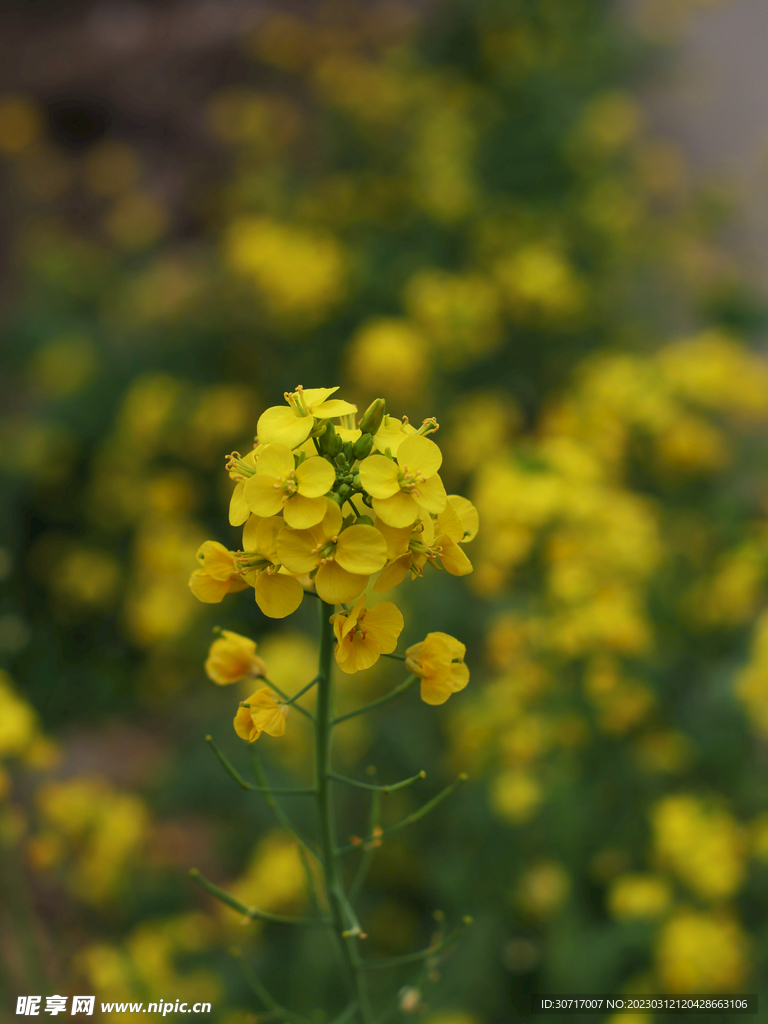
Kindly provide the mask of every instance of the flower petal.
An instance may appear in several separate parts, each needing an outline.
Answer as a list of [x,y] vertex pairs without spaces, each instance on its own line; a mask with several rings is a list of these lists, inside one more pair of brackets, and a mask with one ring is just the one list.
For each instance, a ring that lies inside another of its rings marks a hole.
[[245,523],[250,513],[247,503],[244,498],[244,481],[239,481],[235,487],[230,501],[229,512],[229,521],[232,526],[239,526]]
[[315,578],[315,584],[318,595],[325,603],[333,605],[355,601],[365,589],[369,576],[349,573],[335,561],[330,561],[320,566]]
[[374,445],[378,451],[385,453],[388,449],[393,456],[397,456],[399,447],[408,436],[415,433],[415,428],[409,424],[405,424],[394,417],[385,415],[381,427],[374,436]]
[[470,677],[468,668],[463,662],[451,664],[451,682],[452,692],[459,692],[467,686]]
[[371,455],[362,461],[359,466],[360,481],[364,489],[374,498],[386,499],[397,493],[400,489],[399,478],[400,471],[398,465],[393,461],[382,455]]
[[444,644],[448,651],[450,660],[457,659],[464,659],[466,652],[466,646],[454,637],[443,632],[438,631],[427,634],[425,640],[425,644],[427,644],[436,651],[439,649],[441,658],[443,653],[442,648],[438,648],[438,643]]
[[305,403],[309,408],[323,403],[333,394],[338,391],[340,386],[330,388],[301,389]]
[[370,525],[354,525],[341,532],[336,546],[335,559],[347,572],[369,575],[383,568],[387,560],[386,542],[380,532]]
[[462,539],[465,532],[460,519],[450,499],[448,499],[444,508],[438,516],[436,527],[436,533],[439,535],[446,535],[451,540],[458,544]]
[[423,482],[419,483],[417,491],[413,495],[416,502],[427,511],[433,513],[439,513],[443,511],[447,502],[447,497],[443,483],[439,475],[435,474]]
[[450,495],[449,500],[458,515],[463,527],[464,535],[463,542],[470,542],[476,535],[479,528],[479,516],[476,508],[467,498],[457,495]]
[[293,577],[279,573],[275,573],[265,570],[259,573],[254,586],[256,602],[263,613],[270,618],[283,618],[295,611],[302,602],[304,592],[300,583]]
[[410,553],[407,552],[388,564],[381,572],[374,586],[374,591],[381,593],[389,590],[396,586],[404,580],[410,567]]
[[401,467],[408,467],[409,471],[416,472],[428,478],[436,474],[442,463],[442,454],[437,444],[427,438],[420,435],[412,435],[404,440],[398,448],[397,458]]
[[260,521],[256,528],[256,537],[255,550],[262,556],[274,561],[277,553],[277,539],[281,531],[284,527],[283,520],[279,517],[274,516]]
[[426,703],[432,705],[439,705],[445,703],[453,691],[450,674],[441,674],[422,679],[420,689],[421,699]]
[[262,517],[252,514],[244,526],[242,541],[244,551],[252,552],[257,550],[257,532],[259,524],[263,521]]
[[366,611],[364,619],[364,629],[367,635],[367,639],[374,642],[381,653],[390,653],[395,650],[398,638],[404,626],[404,619],[399,609],[392,602],[383,602]]
[[442,551],[440,558],[443,566],[451,575],[458,576],[467,575],[473,571],[472,563],[462,549],[450,538],[444,536],[438,539],[437,544],[441,547]]
[[245,482],[244,495],[249,508],[257,515],[261,517],[269,517],[277,515],[282,509],[285,492],[275,477],[263,475],[256,475]]
[[196,553],[196,558],[205,573],[217,580],[222,581],[228,580],[234,571],[234,559],[233,554],[219,542],[209,540],[202,543]]
[[419,508],[414,499],[411,495],[398,490],[395,494],[384,499],[373,498],[373,508],[379,518],[389,525],[396,528],[411,527],[418,516]]
[[296,493],[286,503],[284,509],[284,520],[292,529],[308,529],[319,524],[322,520],[326,512],[326,503],[322,497],[305,497],[300,493]]
[[277,560],[292,572],[300,574],[311,572],[318,564],[319,556],[313,552],[318,545],[318,538],[316,532],[308,529],[302,530],[294,530],[284,526],[277,537]]
[[381,532],[385,539],[387,546],[387,555],[388,559],[394,559],[407,552],[412,533],[410,526],[401,528],[395,528],[390,526],[381,519],[377,517],[373,525]]
[[245,741],[252,742],[257,738],[259,734],[258,730],[254,730],[254,728],[249,708],[239,707],[233,722],[235,731],[238,736]]
[[197,570],[190,576],[189,586],[195,597],[203,603],[220,603],[230,590],[229,579],[223,581],[215,579],[202,570]]
[[296,471],[299,493],[308,498],[315,498],[325,495],[332,487],[336,478],[336,473],[332,465],[326,459],[315,456],[307,459],[298,467]]
[[259,442],[263,444],[282,443],[292,449],[298,447],[309,437],[314,425],[314,420],[312,416],[299,417],[290,406],[275,406],[267,409],[260,417],[257,424],[257,433]]
[[337,657],[337,664],[342,671],[348,674],[353,674],[358,671],[368,669],[379,660],[380,652],[354,633],[347,637],[341,646],[341,657]]
[[357,407],[350,403],[342,400],[334,399],[335,400],[326,401],[318,405],[312,404],[312,415],[318,418],[326,418],[339,417],[353,414],[357,412]]
[[326,498],[326,513],[324,519],[320,525],[319,530],[325,538],[329,539],[338,535],[341,529],[343,520],[342,514],[339,506],[332,498]]
[[290,473],[294,471],[295,465],[291,449],[283,443],[269,443],[260,451],[256,467],[256,474],[285,480]]

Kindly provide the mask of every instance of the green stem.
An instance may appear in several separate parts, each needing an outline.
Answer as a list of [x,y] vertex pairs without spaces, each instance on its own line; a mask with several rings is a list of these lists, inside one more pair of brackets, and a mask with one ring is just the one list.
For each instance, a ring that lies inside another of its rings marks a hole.
[[403,829],[419,820],[432,810],[444,800],[468,778],[463,772],[457,779],[420,808],[393,825],[383,830],[377,835],[371,835],[359,842],[341,847],[335,852],[340,855],[361,847],[365,848],[370,843],[378,843],[385,837]]
[[436,943],[419,951],[410,954],[379,960],[363,961],[361,965],[363,970],[392,968],[413,963],[428,958],[440,952],[455,941],[461,933],[461,928],[456,928],[453,932]]
[[[358,896],[366,879],[375,850],[375,844],[371,843],[366,846],[349,889],[349,900],[354,903]],[[374,789],[372,795],[368,831],[369,835],[376,835],[380,825],[381,792]]]
[[333,928],[345,966],[352,999],[357,1001],[362,1024],[370,1024],[372,1017],[365,978],[360,970],[360,961],[357,947],[359,928],[353,912],[349,921],[351,907],[343,891],[341,875],[337,858],[330,762],[331,735],[334,722],[332,718],[332,663],[334,636],[330,617],[334,611],[333,606],[320,601],[320,624],[321,628],[317,703],[315,719],[316,791],[325,883],[331,914]]
[[261,789],[264,793],[266,802],[282,825],[293,834],[301,846],[319,860],[319,854],[309,842],[299,833],[274,797],[274,791],[269,787],[259,755],[255,744],[251,744],[249,751],[253,770]]
[[248,918],[262,921],[289,925],[312,926],[327,924],[327,918],[321,917],[294,917],[263,911],[253,907],[247,907],[220,887],[204,878],[197,869],[192,869],[189,876],[203,889],[237,912]]
[[242,789],[267,794],[294,795],[314,795],[315,790],[311,788],[276,788],[265,786],[256,786],[248,782],[241,776],[219,748],[210,735],[207,735],[206,741],[225,770]]
[[[291,703],[291,701],[296,699],[301,693],[297,694],[294,698],[289,698],[287,694],[271,681],[265,677],[264,681],[266,685],[277,693],[287,703]],[[296,703],[295,709],[312,721],[314,721],[314,716],[308,711]],[[247,702],[240,702],[240,706],[248,707]]]
[[386,795],[407,787],[420,780],[426,778],[426,772],[423,770],[416,775],[396,783],[387,785],[378,785],[361,782],[334,772],[329,773],[330,777],[336,781],[353,787],[382,793]]
[[332,723],[334,726],[348,719],[370,711],[387,703],[396,698],[405,692],[420,678],[413,673],[401,684],[382,697],[355,710],[347,713],[334,719]]
[[400,661],[406,661],[406,656],[401,654],[393,653],[395,652],[387,653],[382,652],[382,656],[386,657]]
[[311,682],[307,684],[292,697],[286,701],[284,706],[289,706],[293,704],[302,696],[317,684],[319,677],[315,677]]

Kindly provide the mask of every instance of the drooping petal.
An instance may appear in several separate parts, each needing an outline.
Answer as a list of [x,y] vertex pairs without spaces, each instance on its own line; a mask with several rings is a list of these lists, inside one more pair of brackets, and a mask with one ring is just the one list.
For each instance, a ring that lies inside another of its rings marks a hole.
[[442,657],[442,649],[437,646],[440,644],[444,644],[448,651],[450,660],[457,659],[464,659],[466,652],[466,646],[451,635],[438,631],[427,634],[424,642],[432,649],[439,650]]
[[364,489],[374,498],[386,499],[397,493],[400,488],[399,477],[400,471],[398,465],[393,461],[382,455],[371,455],[361,462],[359,468],[360,481]]
[[291,449],[298,447],[309,437],[314,425],[314,418],[309,415],[303,417],[297,416],[294,410],[288,406],[276,406],[267,409],[260,417],[257,424],[257,433],[259,442],[263,444],[281,443],[286,445]]
[[296,478],[300,494],[308,498],[315,498],[325,495],[332,487],[336,478],[336,474],[332,464],[325,459],[315,456],[306,459],[296,470]]
[[265,570],[259,573],[254,586],[256,602],[263,613],[270,618],[283,618],[295,611],[302,602],[304,592],[300,583],[292,577],[281,573],[275,573]]
[[285,492],[275,477],[263,475],[255,475],[245,482],[244,495],[249,508],[257,515],[261,517],[269,517],[277,515],[282,509]]
[[318,405],[313,403],[312,408],[312,412],[313,416],[323,419],[353,414],[357,412],[357,407],[349,402],[337,399],[329,400]]
[[249,638],[228,630],[221,630],[221,636],[212,643],[204,667],[206,673],[210,679],[218,685],[226,685],[239,681],[263,664],[256,656],[256,643]]
[[318,539],[315,532],[311,530],[294,530],[288,527],[283,527],[277,538],[277,560],[292,572],[300,574],[311,572],[318,564],[319,556],[313,552],[318,545]]
[[379,651],[372,647],[363,639],[352,633],[343,642],[339,648],[341,656],[336,658],[339,668],[347,674],[352,674],[369,668],[378,661],[380,656]]
[[257,550],[257,533],[259,524],[263,521],[262,517],[252,514],[244,526],[242,542],[244,551],[252,552]]
[[232,526],[239,526],[245,523],[248,518],[250,511],[244,497],[244,481],[239,481],[235,487],[230,501],[229,512],[229,521]]
[[295,465],[292,451],[285,443],[269,443],[260,451],[256,467],[256,474],[271,477],[286,479],[290,473],[294,471]]
[[457,495],[451,495],[448,499],[458,515],[463,527],[464,535],[463,541],[468,542],[475,538],[479,528],[479,516],[476,508],[467,498]]
[[341,532],[336,546],[335,559],[347,572],[369,575],[383,568],[387,560],[386,542],[380,532],[371,525],[354,525]]
[[380,653],[390,653],[395,650],[398,638],[404,626],[403,616],[399,609],[391,602],[382,602],[366,611],[364,619],[364,629],[367,635],[367,639],[374,642]]
[[203,542],[196,553],[196,558],[205,573],[217,580],[223,581],[228,580],[234,570],[234,561],[233,554],[223,545],[218,542],[210,540]]
[[404,580],[410,567],[411,558],[409,552],[406,553],[389,563],[381,572],[374,586],[374,591],[381,593],[385,592],[396,586]]
[[464,530],[460,519],[450,499],[448,499],[444,508],[438,516],[436,527],[436,533],[439,535],[445,535],[453,541],[458,543],[463,539]]
[[325,603],[333,605],[355,601],[365,589],[369,578],[367,575],[359,575],[350,573],[336,562],[332,560],[320,566],[315,578],[315,584],[318,595]]
[[396,528],[411,527],[419,515],[419,507],[414,499],[410,494],[399,490],[388,498],[380,499],[374,498],[372,503],[375,512],[385,523]]
[[420,435],[412,435],[404,440],[399,447],[397,457],[400,467],[408,467],[409,471],[416,472],[428,478],[437,473],[442,463],[442,452],[436,443]]
[[242,739],[248,742],[252,742],[259,736],[259,730],[254,728],[249,708],[239,707],[233,722],[236,734]]
[[308,529],[319,524],[323,520],[326,510],[325,500],[321,497],[306,497],[300,493],[296,493],[286,503],[284,509],[284,520],[292,529]]
[[420,691],[421,699],[426,703],[432,705],[439,705],[445,703],[453,691],[450,675],[449,673],[422,678],[421,682]]
[[447,501],[447,497],[443,483],[439,475],[435,474],[427,480],[419,483],[417,490],[413,496],[416,502],[425,510],[432,513],[439,513],[443,511]]
[[453,540],[446,536],[444,536],[438,539],[437,544],[442,548],[441,559],[442,565],[451,575],[458,576],[467,575],[473,571],[472,563],[464,552]]
[[451,664],[451,684],[452,692],[459,692],[467,686],[470,676],[468,667],[462,662]]
[[195,597],[203,603],[220,603],[226,595],[230,592],[229,579],[223,581],[215,579],[202,570],[197,570],[190,576],[189,586]]

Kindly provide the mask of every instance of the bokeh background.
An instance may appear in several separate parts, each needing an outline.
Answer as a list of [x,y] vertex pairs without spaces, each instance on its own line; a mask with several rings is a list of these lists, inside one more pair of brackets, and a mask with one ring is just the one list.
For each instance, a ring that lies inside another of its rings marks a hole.
[[[339,729],[338,764],[350,773],[373,764],[384,782],[427,769],[424,785],[391,798],[391,821],[465,770],[472,780],[437,812],[377,851],[362,912],[372,952],[404,953],[428,942],[434,910],[476,921],[413,1012],[433,1024],[491,1024],[527,1012],[530,992],[765,992],[768,951],[768,534],[765,177],[759,79],[749,70],[762,2],[557,0],[257,3],[246,0],[99,3],[7,3],[0,14],[0,156],[3,194],[0,620],[0,1020],[11,1019],[17,994],[96,992],[98,999],[211,999],[217,1024],[252,1023],[260,1009],[229,952],[234,945],[286,1003],[308,1013],[329,987],[316,937],[249,925],[192,888],[186,870],[194,865],[253,905],[291,914],[307,902],[300,861],[267,807],[224,777],[203,740],[209,731],[244,771],[244,752],[230,725],[235,697],[207,681],[201,667],[216,624],[254,636],[276,682],[293,690],[313,676],[314,624],[309,611],[275,624],[241,594],[216,607],[198,605],[186,587],[197,545],[209,536],[234,547],[224,455],[250,449],[258,414],[295,386],[336,386],[360,406],[383,394],[392,413],[438,417],[448,485],[477,503],[483,529],[469,550],[476,572],[462,580],[436,573],[397,592],[410,643],[439,628],[467,643],[471,685],[438,710],[412,700]],[[285,785],[309,771],[309,739],[294,716],[285,739],[259,741],[272,778]],[[376,694],[396,680],[388,668],[342,681],[342,702]],[[352,791],[339,811],[349,832],[362,832],[367,803]],[[395,992],[413,979],[406,967],[376,983]]]

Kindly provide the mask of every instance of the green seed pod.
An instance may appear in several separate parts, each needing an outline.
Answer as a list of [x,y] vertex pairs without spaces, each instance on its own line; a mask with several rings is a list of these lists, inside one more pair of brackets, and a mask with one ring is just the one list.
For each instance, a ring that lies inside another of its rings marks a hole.
[[386,410],[386,403],[384,399],[380,398],[373,401],[369,406],[358,423],[363,435],[368,433],[375,434],[381,426]]
[[352,449],[352,453],[355,459],[361,460],[367,457],[371,452],[373,445],[373,437],[371,433],[363,433],[354,443]]

